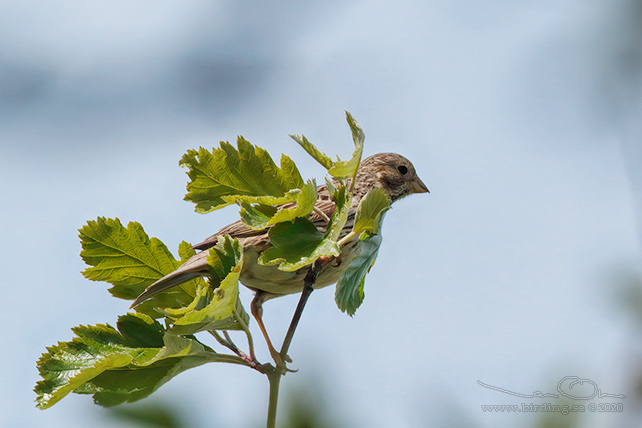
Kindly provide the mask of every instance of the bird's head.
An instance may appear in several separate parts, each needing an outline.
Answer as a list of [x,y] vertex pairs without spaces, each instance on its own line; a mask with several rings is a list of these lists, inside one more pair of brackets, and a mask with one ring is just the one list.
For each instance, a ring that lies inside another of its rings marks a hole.
[[392,202],[414,193],[424,193],[429,192],[428,188],[418,176],[412,163],[405,157],[395,153],[379,153],[366,158],[361,163],[358,169],[354,191],[356,196],[361,197],[374,188],[382,188],[388,195]]

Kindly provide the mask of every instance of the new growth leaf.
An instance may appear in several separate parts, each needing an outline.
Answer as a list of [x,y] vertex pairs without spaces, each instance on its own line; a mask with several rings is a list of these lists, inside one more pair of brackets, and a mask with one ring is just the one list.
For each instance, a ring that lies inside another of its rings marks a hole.
[[188,192],[184,199],[196,204],[196,211],[200,213],[206,213],[226,206],[235,202],[236,198],[244,196],[257,197],[267,196],[274,197],[282,197],[292,189],[301,189],[304,184],[297,167],[289,157],[282,155],[279,168],[274,162],[267,151],[259,147],[254,146],[242,137],[238,137],[236,150],[229,142],[220,142],[220,148],[213,148],[210,152],[202,147],[198,150],[190,150],[181,158],[180,165],[187,168],[190,181],[187,186]]
[[292,138],[309,154],[323,166],[334,179],[338,180],[348,178],[354,179],[356,172],[361,161],[365,139],[365,135],[362,129],[350,113],[346,111],[346,118],[352,133],[355,149],[350,159],[345,161],[340,160],[334,161],[310,142],[304,135],[291,135]]
[[220,330],[246,330],[249,322],[249,317],[243,307],[239,298],[239,277],[243,262],[243,253],[239,241],[226,236],[220,236],[216,246],[209,249],[208,262],[210,270],[209,284],[199,287],[196,297],[190,305],[184,308],[165,311],[168,320],[172,325],[169,330],[171,333],[183,335],[193,334],[201,331]]

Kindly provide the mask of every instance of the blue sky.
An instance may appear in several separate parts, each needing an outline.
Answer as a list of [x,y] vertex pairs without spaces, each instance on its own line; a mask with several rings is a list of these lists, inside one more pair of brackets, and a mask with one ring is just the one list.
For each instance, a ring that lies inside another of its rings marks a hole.
[[[233,208],[203,216],[182,200],[187,179],[177,162],[187,149],[230,141],[240,134],[276,156],[285,152],[297,162],[305,177],[323,179],[323,171],[287,135],[301,132],[327,153],[347,156],[353,148],[343,111],[350,110],[366,132],[365,155],[394,150],[410,158],[432,193],[401,200],[386,217],[382,250],[366,285],[366,300],[352,320],[335,307],[332,287],[313,293],[290,353],[299,372],[284,378],[284,388],[312,377],[327,395],[327,405],[350,426],[432,426],[458,415],[478,427],[528,426],[535,415],[483,414],[479,405],[522,403],[479,386],[478,381],[516,391],[552,390],[564,375],[594,379],[604,390],[627,394],[636,371],[635,326],[618,302],[618,288],[625,273],[640,277],[641,137],[640,15],[633,2],[498,1],[489,3],[415,1],[283,2],[278,6],[248,2],[75,2],[58,0],[49,2],[0,2],[0,180],[6,201],[0,213],[6,320],[0,395],[0,426],[117,426],[84,396],[72,395],[45,412],[34,409],[35,361],[48,345],[71,338],[72,325],[113,322],[129,305],[110,297],[105,284],[84,281],[76,229],[100,215],[138,222],[174,250],[182,239],[195,243],[237,218]],[[225,427],[262,424],[268,383],[250,370],[212,365],[187,371],[152,395],[158,400],[180,401],[196,423],[215,413]],[[265,303],[266,322],[277,337],[286,327],[297,300],[295,296]],[[585,415],[585,426],[623,426],[636,417],[633,397],[620,415]],[[251,292],[242,292],[248,307]]]

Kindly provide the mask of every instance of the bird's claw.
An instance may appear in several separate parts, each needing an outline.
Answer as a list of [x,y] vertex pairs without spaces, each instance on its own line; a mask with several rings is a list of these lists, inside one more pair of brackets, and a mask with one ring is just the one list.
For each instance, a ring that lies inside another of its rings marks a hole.
[[292,359],[287,354],[283,355],[278,352],[275,350],[271,350],[271,355],[275,363],[276,367],[279,367],[283,369],[287,372],[294,372],[297,370],[292,370],[288,368],[287,367],[287,363],[292,363]]

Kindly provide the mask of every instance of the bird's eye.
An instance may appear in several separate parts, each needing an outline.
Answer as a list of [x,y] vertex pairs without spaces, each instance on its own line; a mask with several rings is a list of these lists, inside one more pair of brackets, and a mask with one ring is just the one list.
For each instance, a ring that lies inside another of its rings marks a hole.
[[401,165],[397,167],[398,171],[403,175],[404,175],[408,172],[408,168],[406,166],[402,165]]

